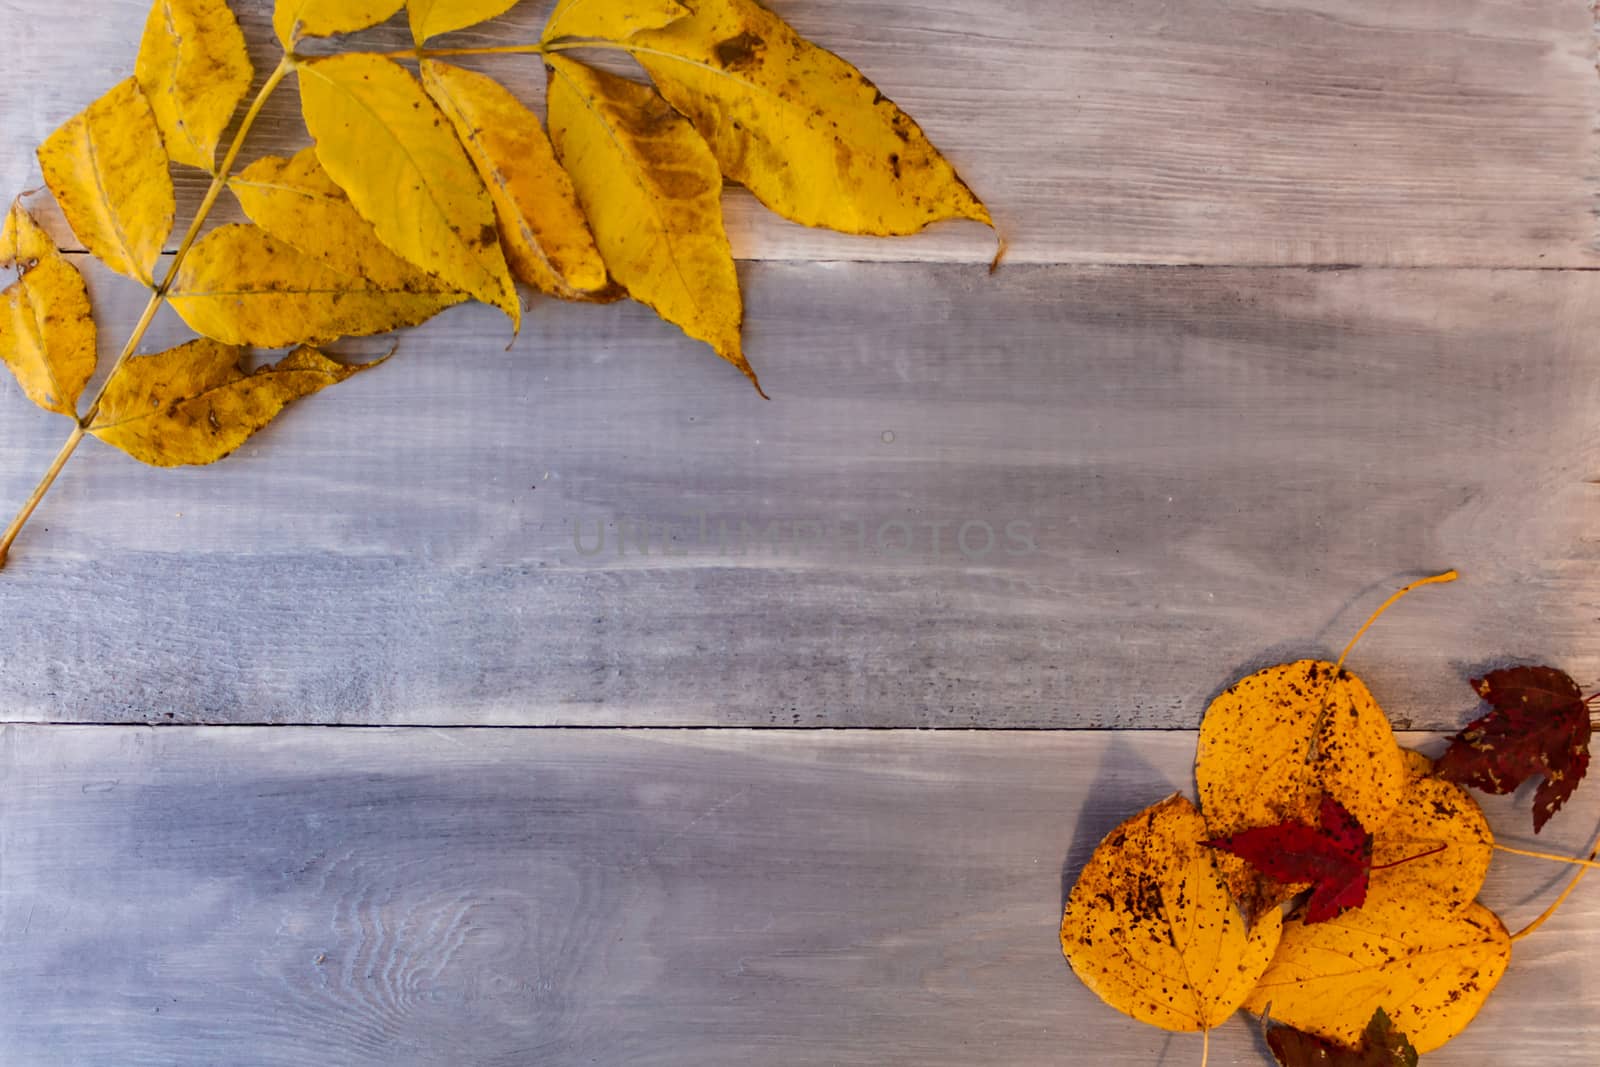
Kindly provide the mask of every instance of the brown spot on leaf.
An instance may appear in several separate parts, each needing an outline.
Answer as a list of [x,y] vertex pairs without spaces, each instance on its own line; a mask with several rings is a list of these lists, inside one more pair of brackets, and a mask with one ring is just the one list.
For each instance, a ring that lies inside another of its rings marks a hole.
[[714,48],[716,59],[725,69],[738,70],[754,65],[765,46],[765,40],[754,34],[746,31],[720,42]]

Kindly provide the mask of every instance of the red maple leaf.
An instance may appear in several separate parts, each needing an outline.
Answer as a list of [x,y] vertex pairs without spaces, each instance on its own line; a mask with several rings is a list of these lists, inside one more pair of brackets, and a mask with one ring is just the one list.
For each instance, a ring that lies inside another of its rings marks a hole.
[[1589,707],[1576,683],[1566,673],[1550,667],[1519,667],[1493,672],[1471,684],[1493,710],[1474,721],[1452,739],[1449,749],[1436,763],[1436,773],[1442,778],[1495,794],[1509,793],[1531,778],[1543,778],[1534,796],[1533,823],[1536,834],[1571,795],[1588,769],[1591,727]]
[[1266,1040],[1277,1062],[1284,1067],[1415,1067],[1420,1057],[1406,1035],[1395,1028],[1382,1008],[1376,1010],[1364,1032],[1360,1043],[1353,1048],[1342,1046],[1315,1035],[1284,1025],[1273,1025],[1266,1031]]
[[1307,924],[1330,920],[1345,910],[1365,902],[1372,856],[1372,836],[1339,801],[1325,793],[1321,800],[1318,828],[1291,819],[1273,826],[1248,829],[1204,844],[1240,856],[1269,878],[1286,883],[1314,883],[1306,910]]

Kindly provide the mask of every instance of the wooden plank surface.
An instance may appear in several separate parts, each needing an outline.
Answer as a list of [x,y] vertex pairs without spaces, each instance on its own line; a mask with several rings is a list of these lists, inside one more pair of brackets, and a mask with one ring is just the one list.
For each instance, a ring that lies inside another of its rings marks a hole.
[[[1466,674],[1501,658],[1546,658],[1594,679],[1600,456],[1600,275],[1588,272],[1181,270],[929,266],[750,264],[751,351],[775,400],[759,401],[739,375],[638,308],[542,305],[511,352],[494,313],[462,308],[409,335],[392,363],[304,403],[234,457],[210,469],[153,471],[99,446],[81,453],[47,501],[0,580],[0,711],[13,720],[781,726],[1193,726],[1210,695],[1250,664],[1336,650],[1383,595],[1412,576],[1456,566],[1464,581],[1409,601],[1366,641],[1353,662],[1402,720],[1453,728],[1473,705]],[[64,436],[62,423],[9,394],[0,432],[0,499],[20,502]],[[118,323],[134,313],[138,292],[101,272],[93,288]],[[165,320],[150,348],[184,336]]]
[[[1096,1065],[1198,1064],[1199,1038],[1165,1034],[1114,1014],[1077,983],[1061,957],[1056,932],[1064,891],[1095,844],[1114,824],[1190,781],[1192,734],[652,732],[73,728],[10,727],[0,734],[0,1004],[0,1061],[19,1064],[277,1064],[938,1065],[1075,1063],[1091,1034]],[[1519,944],[1510,973],[1464,1036],[1426,1061],[1432,1067],[1580,1063],[1600,1036],[1600,989],[1591,966],[1600,888],[1585,885],[1546,930]],[[1570,869],[1500,855],[1483,898],[1515,928],[1542,910]],[[1600,816],[1595,795],[1582,795],[1541,836],[1538,847],[1579,850]],[[1238,1018],[1215,1035],[1212,1064],[1261,1064],[1254,1028]],[[1527,845],[1526,806],[1499,802],[1490,811],[1502,839]]]
[[[760,403],[736,374],[637,307],[538,307],[515,349],[492,313],[464,307],[405,337],[395,361],[303,405],[221,467],[158,473],[103,449],[76,459],[0,580],[0,896],[0,1062],[8,1064],[1048,1064],[1195,1064],[1200,1045],[1122,1020],[1071,978],[1054,937],[1065,884],[1112,824],[1191,779],[1192,728],[1213,692],[1253,666],[1336,649],[1391,587],[1452,565],[1464,578],[1398,607],[1352,660],[1398,722],[1453,728],[1472,708],[1465,677],[1504,659],[1547,659],[1597,678],[1600,274],[1596,253],[1597,78],[1591,6],[1579,0],[1064,0],[773,0],[800,29],[853,60],[918,118],[992,206],[1012,240],[1011,268],[988,278],[989,234],[959,224],[893,243],[848,239],[784,225],[732,190],[727,213],[749,299],[748,347],[775,401]],[[0,3],[8,73],[0,82],[0,191],[38,185],[31,146],[129,71],[147,2]],[[1595,894],[1581,891],[1545,934],[1528,941],[1478,1023],[1429,1065],[1581,1062],[1596,1043]],[[3,386],[0,501],[20,502],[65,432]],[[1498,863],[1484,896],[1514,927],[1538,912],[1567,872],[1521,860]],[[1584,794],[1536,843],[1512,797],[1489,806],[1507,842],[1577,852],[1600,820]],[[141,295],[91,268],[108,356],[136,317]],[[1067,728],[1027,731],[444,729],[433,725]],[[273,101],[247,159],[304,143],[289,95]],[[531,39],[549,4],[531,3],[458,45]],[[1255,1032],[1237,1020],[1214,1041],[1212,1064],[1262,1062]],[[22,725],[153,722],[395,724],[411,729]],[[272,64],[267,0],[239,0],[260,68]],[[539,64],[517,59],[491,67],[536,103]],[[188,336],[164,314],[145,349]],[[404,44],[398,21],[363,38],[378,48]],[[179,198],[192,207],[204,179],[183,172]]]
[[[1012,239],[1013,262],[1595,266],[1595,117],[1600,94],[1587,0],[1190,0],[775,0],[773,6],[809,35],[851,59],[916,117],[991,205]],[[7,195],[39,182],[30,147],[129,72],[148,4],[140,0],[45,4],[0,0],[0,21],[10,46],[0,93],[0,187]],[[960,225],[895,243],[847,239],[780,224],[742,194],[730,197],[730,224],[740,256],[758,259],[923,259],[987,261],[993,245],[981,227]],[[446,42],[465,45],[535,40],[549,2],[525,2],[504,21]],[[274,101],[253,151],[286,151],[305,139],[289,92]],[[236,0],[263,72],[275,62],[266,0]],[[519,57],[492,68],[532,101],[543,93],[540,65]],[[409,47],[400,21],[360,39],[384,48]],[[197,202],[204,177],[183,173],[184,203]]]

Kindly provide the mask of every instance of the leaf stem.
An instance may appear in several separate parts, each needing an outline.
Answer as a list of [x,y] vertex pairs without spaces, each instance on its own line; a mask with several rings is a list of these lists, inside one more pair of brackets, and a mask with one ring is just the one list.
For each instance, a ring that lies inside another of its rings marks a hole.
[[545,45],[536,43],[527,45],[488,46],[449,48],[416,48],[373,53],[369,53],[383,58],[396,59],[415,59],[462,56],[520,54],[543,54],[550,49]]
[[1210,1028],[1208,1027],[1202,1030],[1202,1037],[1203,1041],[1202,1048],[1202,1057],[1200,1067],[1207,1067],[1209,1059]]
[[1364,622],[1342,651],[1336,666],[1335,675],[1343,665],[1347,657],[1368,629],[1396,602],[1415,589],[1426,585],[1453,582],[1459,577],[1458,572],[1452,569],[1444,573],[1413,581],[1395,592]]
[[389,51],[360,53],[390,59],[423,59],[443,57],[530,54],[539,55],[579,49],[595,49],[668,55],[621,42],[602,39],[572,38],[549,43],[540,42],[531,44],[514,45],[441,48],[416,47]]
[[0,567],[4,566],[10,547],[84,437],[85,431],[83,425],[76,425],[43,477],[17,515],[0,538]]
[[1583,864],[1581,868],[1556,899],[1534,920],[1510,937],[1513,942],[1521,940],[1535,931],[1555,914],[1586,876],[1591,868],[1596,865],[1595,861],[1600,855],[1600,838],[1596,838],[1591,849],[1588,862]]
[[220,166],[214,171],[211,182],[161,282],[155,286],[142,314],[86,412],[82,415],[45,474],[0,539],[0,568],[4,567],[10,548],[93,424],[108,386],[136,350],[165,300],[172,282],[222,191],[248,135],[270,96],[294,68],[294,58],[286,53],[265,81],[247,110]]
[[1370,866],[1370,870],[1375,871],[1389,869],[1445,851],[1447,845],[1441,844],[1427,851],[1384,864]]
[[1600,862],[1596,862],[1593,854],[1588,861],[1575,857],[1552,853],[1514,848],[1495,843],[1492,848],[1511,854],[1589,868],[1595,868],[1600,867]]

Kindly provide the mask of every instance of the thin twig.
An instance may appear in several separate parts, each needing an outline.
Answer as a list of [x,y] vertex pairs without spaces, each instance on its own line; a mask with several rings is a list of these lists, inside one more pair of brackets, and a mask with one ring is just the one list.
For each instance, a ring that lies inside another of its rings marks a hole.
[[49,468],[0,539],[0,568],[4,567],[10,548],[94,422],[107,388],[134,352],[148,330],[182,264],[227,181],[247,136],[271,94],[294,67],[294,59],[286,54],[258,92],[245,114],[222,163],[213,174],[212,181],[174,256],[162,281],[152,287],[152,294],[140,318],[87,410],[81,417]]
[[44,476],[0,539],[0,567],[3,567],[10,547],[85,435],[85,430],[81,425],[77,425],[52,462]]

